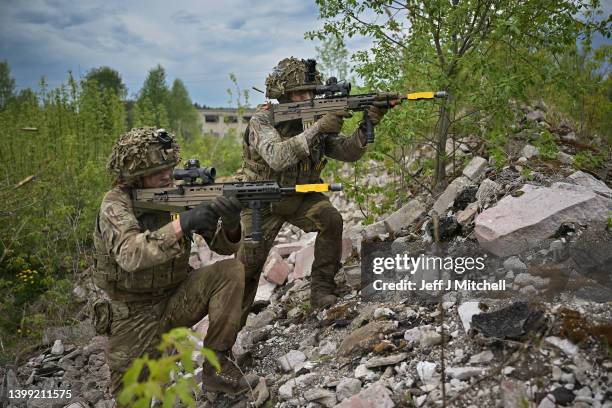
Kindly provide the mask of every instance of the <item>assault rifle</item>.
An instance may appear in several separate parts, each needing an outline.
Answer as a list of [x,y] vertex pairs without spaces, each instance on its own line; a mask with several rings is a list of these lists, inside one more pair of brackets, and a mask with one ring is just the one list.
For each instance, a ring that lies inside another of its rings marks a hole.
[[386,92],[350,95],[351,83],[344,81],[339,82],[334,76],[327,80],[325,85],[302,86],[301,89],[313,91],[315,97],[309,100],[298,102],[290,102],[270,105],[273,119],[273,125],[292,120],[301,119],[304,130],[326,113],[342,113],[348,111],[363,111],[366,128],[366,143],[373,143],[375,138],[372,123],[367,113],[367,109],[371,106],[376,106],[382,108],[393,108],[405,100],[413,101],[424,100],[430,100],[438,98],[446,98],[447,93],[443,91],[435,92],[422,92],[403,94],[392,92]]
[[[222,183],[214,183],[214,178],[216,174],[215,167],[200,168],[199,161],[192,159],[187,162],[184,169],[176,169],[173,175],[175,179],[183,180],[186,184],[163,188],[152,188],[136,189],[132,191],[132,198],[134,209],[163,211],[178,213],[194,207],[203,202],[211,202],[216,196],[236,197],[244,207],[252,209],[252,233],[250,238],[255,241],[259,241],[263,238],[261,230],[261,210],[272,203],[279,201],[285,196],[293,194],[316,192],[342,191],[342,184],[306,184],[289,187],[282,187],[275,181]],[[197,179],[202,179],[198,183]]]

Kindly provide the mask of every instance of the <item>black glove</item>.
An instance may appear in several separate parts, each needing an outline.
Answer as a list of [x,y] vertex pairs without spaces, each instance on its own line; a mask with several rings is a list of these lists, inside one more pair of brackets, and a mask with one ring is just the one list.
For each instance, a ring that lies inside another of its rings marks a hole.
[[242,208],[242,206],[237,198],[235,197],[228,198],[223,196],[219,196],[214,198],[211,204],[212,208],[221,219],[224,226],[229,230],[233,230],[239,227],[240,223],[240,215]]
[[368,109],[368,115],[373,125],[375,126],[382,120],[383,116],[387,113],[388,109],[382,107],[370,106]]
[[212,237],[216,231],[219,215],[214,211],[209,203],[202,203],[192,209],[180,213],[179,217],[179,221],[184,234],[189,234],[194,231],[203,235],[208,235]]

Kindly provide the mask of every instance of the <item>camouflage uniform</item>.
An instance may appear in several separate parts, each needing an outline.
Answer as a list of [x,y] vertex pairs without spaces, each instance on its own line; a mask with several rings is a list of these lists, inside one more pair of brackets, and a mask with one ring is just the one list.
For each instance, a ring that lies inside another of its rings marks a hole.
[[[177,236],[171,223],[171,214],[159,212],[140,212],[133,209],[128,188],[118,186],[109,191],[104,198],[96,222],[94,237],[95,257],[94,282],[108,294],[110,301],[99,300],[94,303],[94,323],[99,334],[108,334],[107,360],[111,371],[111,392],[117,393],[121,385],[122,374],[133,360],[144,353],[155,354],[160,335],[174,327],[185,326],[190,327],[209,314],[210,324],[204,343],[207,347],[222,351],[231,349],[240,328],[241,304],[235,300],[243,298],[244,282],[244,270],[242,264],[233,258],[191,271],[188,262],[190,250],[190,240]],[[239,244],[230,241],[220,223],[211,242],[211,248],[218,253],[229,255],[237,251]],[[168,161],[173,162],[171,155]]]
[[[358,160],[367,149],[360,140],[365,140],[365,130],[360,126],[350,138],[340,134],[321,134],[315,137],[310,133],[318,131],[315,126],[303,130],[301,120],[286,122],[273,127],[268,105],[260,105],[251,119],[243,143],[243,164],[236,177],[242,181],[276,180],[283,186],[291,186],[302,183],[319,183],[321,172],[327,162],[325,156],[338,160],[350,162]],[[284,222],[288,222],[307,232],[317,231],[312,269],[311,300],[334,293],[334,277],[340,266],[343,223],[341,215],[332,205],[326,195],[319,193],[309,193],[290,196],[262,211],[262,230],[264,239],[260,244],[245,241],[238,254],[245,267],[246,278],[242,322],[244,324],[255,295],[262,268],[275,238]],[[251,233],[251,210],[244,210],[242,214],[242,226],[243,238]],[[270,76],[267,81],[268,89],[267,96],[277,98],[287,90],[283,87],[270,86]],[[295,59],[282,60],[279,65],[291,66]],[[291,75],[297,76],[299,82],[299,70],[290,69]],[[317,76],[315,83],[320,81]]]

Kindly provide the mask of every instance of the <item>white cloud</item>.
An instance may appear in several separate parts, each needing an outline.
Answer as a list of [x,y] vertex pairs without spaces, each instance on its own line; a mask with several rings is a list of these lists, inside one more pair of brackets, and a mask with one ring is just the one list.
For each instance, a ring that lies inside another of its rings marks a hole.
[[[114,0],[106,2],[102,6],[96,1],[35,0],[27,2],[3,1],[0,22],[1,58],[7,58],[20,87],[36,86],[40,77],[46,75],[51,86],[57,85],[65,80],[67,70],[83,74],[93,67],[108,65],[119,71],[132,94],[140,88],[148,70],[159,63],[166,69],[169,81],[177,77],[183,80],[195,101],[212,105],[224,105],[227,101],[226,88],[231,86],[228,75],[231,71],[237,75],[241,87],[249,89],[252,84],[262,87],[267,74],[280,59],[289,56],[314,57],[316,43],[304,39],[304,32],[321,27],[316,4],[299,0],[260,1],[230,0],[225,2],[188,0],[166,1],[134,1],[125,3]],[[254,92],[252,102],[260,102],[263,98]],[[361,49],[364,41],[354,41]]]

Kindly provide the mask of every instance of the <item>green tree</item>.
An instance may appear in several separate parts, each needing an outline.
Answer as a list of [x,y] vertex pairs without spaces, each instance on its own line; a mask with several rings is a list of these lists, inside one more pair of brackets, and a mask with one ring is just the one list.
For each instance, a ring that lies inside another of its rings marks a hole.
[[347,79],[347,76],[349,72],[348,57],[348,51],[341,38],[332,35],[328,37],[323,38],[321,42],[321,46],[316,46],[315,49],[317,53],[317,60],[320,70],[326,78],[335,77],[339,80]]
[[166,81],[166,74],[164,68],[160,65],[158,65],[149,71],[139,95],[139,99],[147,98],[155,105],[162,104],[167,105],[169,94],[169,90]]
[[104,167],[112,145],[123,128],[124,118],[123,103],[115,93],[109,90],[101,91],[93,81],[79,84],[70,73],[65,83],[54,89],[49,89],[43,77],[38,90],[24,89],[0,111],[0,129],[3,145],[0,151],[0,172],[4,175],[0,183],[0,290],[3,295],[0,300],[0,337],[3,347],[0,351],[0,365],[9,358],[14,359],[14,350],[21,350],[40,341],[42,330],[50,325],[63,326],[73,322],[75,303],[71,293],[75,274],[87,268],[91,253],[91,230],[102,198],[111,183]]
[[0,62],[0,109],[4,109],[10,99],[14,98],[15,88],[15,81],[13,77],[11,77],[10,68],[7,61],[5,60]]
[[371,37],[374,42],[372,49],[355,53],[356,70],[366,81],[367,86],[375,88],[408,89],[424,86],[447,91],[451,97],[441,107],[432,141],[436,151],[434,170],[434,184],[439,188],[445,184],[446,145],[449,134],[456,134],[469,129],[479,129],[486,132],[503,128],[509,119],[507,100],[524,98],[526,89],[537,80],[545,80],[544,53],[556,53],[575,41],[580,34],[589,34],[592,30],[609,31],[604,22],[594,23],[591,18],[601,3],[597,0],[510,0],[426,0],[405,2],[394,0],[317,0],[324,26],[321,30],[307,33],[307,37],[322,39],[330,35],[337,38],[359,36]]
[[169,99],[170,92],[167,85],[165,70],[161,65],[158,65],[149,71],[141,89],[134,108],[134,126],[145,126],[168,127],[169,123],[168,113]]
[[198,112],[192,102],[188,92],[183,82],[179,79],[175,79],[170,90],[168,107],[168,115],[171,128],[179,135],[189,139],[195,138],[201,134],[201,126]]
[[86,75],[84,80],[85,84],[92,81],[96,82],[101,91],[106,90],[110,90],[123,99],[127,93],[127,89],[121,78],[119,72],[107,66],[100,67],[91,69]]

